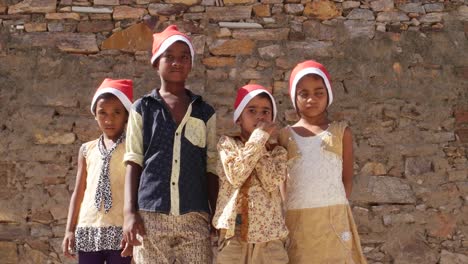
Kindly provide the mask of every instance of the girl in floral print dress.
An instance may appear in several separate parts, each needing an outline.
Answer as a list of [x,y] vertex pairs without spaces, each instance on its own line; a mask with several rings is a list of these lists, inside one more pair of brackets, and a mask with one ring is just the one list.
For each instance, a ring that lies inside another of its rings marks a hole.
[[131,80],[119,80],[105,79],[94,95],[91,106],[91,111],[97,121],[99,127],[103,134],[97,139],[83,144],[80,149],[78,157],[78,167],[75,188],[71,198],[66,229],[62,246],[65,257],[76,258],[76,251],[78,256],[78,263],[95,264],[129,264],[131,260],[131,247],[126,252],[122,252],[122,234],[125,168],[123,161],[123,156],[125,152],[125,135],[124,130],[132,103],[133,86]]
[[286,176],[286,164],[287,154],[285,148],[267,143],[276,128],[274,121],[276,114],[276,108],[273,96],[263,87],[259,85],[247,85],[239,89],[235,103],[234,122],[242,128],[239,136],[221,136],[217,146],[220,157],[220,163],[218,167],[218,173],[220,185],[216,210],[213,220],[213,225],[220,230],[220,234],[217,263],[243,263],[262,264],[289,263],[285,245],[288,233],[282,212],[282,203],[279,188]]

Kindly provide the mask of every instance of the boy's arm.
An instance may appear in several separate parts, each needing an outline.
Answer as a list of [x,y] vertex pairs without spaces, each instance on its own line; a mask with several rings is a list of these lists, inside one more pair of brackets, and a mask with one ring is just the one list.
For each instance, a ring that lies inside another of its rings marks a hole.
[[213,114],[211,118],[207,121],[207,186],[208,196],[211,212],[213,216],[216,209],[216,203],[218,195],[219,186],[218,177],[216,174],[216,166],[218,159],[218,155],[216,147],[217,140],[216,139],[216,114]]
[[257,175],[260,181],[262,186],[267,192],[271,192],[277,190],[280,186],[286,179],[287,167],[287,153],[286,149],[280,146],[275,147],[271,153],[267,153],[260,158],[256,166]]
[[145,232],[142,221],[137,211],[138,186],[142,170],[143,158],[143,132],[142,117],[135,109],[135,105],[134,105],[129,115],[126,134],[126,152],[124,156],[124,161],[126,164],[126,169],[124,193],[124,225],[123,227],[124,239],[127,244],[136,245],[140,243],[136,240],[136,234],[144,235]]
[[77,174],[76,179],[75,186],[70,202],[67,221],[64,239],[62,244],[62,248],[63,252],[66,257],[74,257],[72,252],[69,251],[74,250],[75,244],[75,239],[74,234],[79,213],[81,204],[83,199],[86,186],[87,173],[86,166],[86,161],[83,152],[85,147],[83,146],[79,149]]
[[245,144],[244,147],[238,147],[233,139],[225,136],[221,138],[218,144],[218,149],[224,172],[229,183],[235,188],[240,188],[245,181],[251,174],[260,158],[265,153],[265,144],[269,137],[268,133],[260,129],[255,129],[252,133],[249,139]]
[[347,127],[344,132],[343,139],[343,154],[342,152],[343,158],[343,166],[342,179],[346,194],[346,196],[349,200],[352,190],[353,168],[354,159],[353,156],[353,149],[352,134],[350,128]]

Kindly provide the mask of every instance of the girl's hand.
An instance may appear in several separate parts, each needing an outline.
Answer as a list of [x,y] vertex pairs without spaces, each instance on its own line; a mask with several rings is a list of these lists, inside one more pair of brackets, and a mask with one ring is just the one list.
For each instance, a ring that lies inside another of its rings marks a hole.
[[128,257],[133,255],[133,246],[128,243],[123,239],[122,238],[121,245],[122,249],[123,247],[121,254],[122,257]]
[[136,235],[145,236],[146,234],[142,219],[138,213],[127,213],[124,215],[123,236],[123,240],[125,240],[126,244],[129,245],[133,246],[137,245],[141,245],[140,241],[138,240]]
[[75,236],[74,232],[67,231],[65,234],[64,239],[62,243],[62,250],[65,256],[69,258],[76,259],[75,248]]

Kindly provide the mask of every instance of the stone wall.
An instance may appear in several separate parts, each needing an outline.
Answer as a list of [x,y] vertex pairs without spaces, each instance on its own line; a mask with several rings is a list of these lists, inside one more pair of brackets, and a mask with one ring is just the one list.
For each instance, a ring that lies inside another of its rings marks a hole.
[[216,107],[218,114],[218,130],[220,134],[232,129],[231,119],[233,98],[237,87],[252,82],[270,87],[278,100],[281,125],[292,123],[296,118],[289,99],[287,85],[290,71],[295,64],[305,59],[316,59],[325,64],[331,73],[336,99],[329,113],[332,118],[349,121],[355,136],[355,186],[351,200],[364,251],[370,263],[468,263],[468,44],[468,8],[466,0],[445,1],[417,0],[336,1],[321,0],[205,0],[84,0],[0,0],[0,258],[2,263],[71,263],[63,258],[60,247],[65,226],[69,199],[75,180],[77,152],[81,144],[98,136],[97,126],[88,109],[94,91],[104,77],[133,78],[138,98],[160,84],[157,72],[149,66],[151,35],[173,22],[191,36],[196,48],[196,62],[188,85]]

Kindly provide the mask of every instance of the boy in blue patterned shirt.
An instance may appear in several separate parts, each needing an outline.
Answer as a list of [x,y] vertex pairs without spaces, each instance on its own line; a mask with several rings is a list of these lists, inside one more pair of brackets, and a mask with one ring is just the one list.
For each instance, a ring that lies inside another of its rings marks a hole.
[[126,153],[124,159],[127,165],[125,193],[124,224],[124,235],[126,243],[134,246],[134,260],[138,263],[172,263],[176,261],[183,263],[211,263],[211,254],[209,224],[210,206],[208,196],[208,175],[215,172],[216,152],[216,117],[214,109],[201,98],[185,88],[185,83],[192,66],[194,55],[194,50],[189,38],[173,25],[166,28],[163,32],[154,34],[152,64],[157,69],[161,79],[161,86],[135,102],[129,117],[127,132]]

